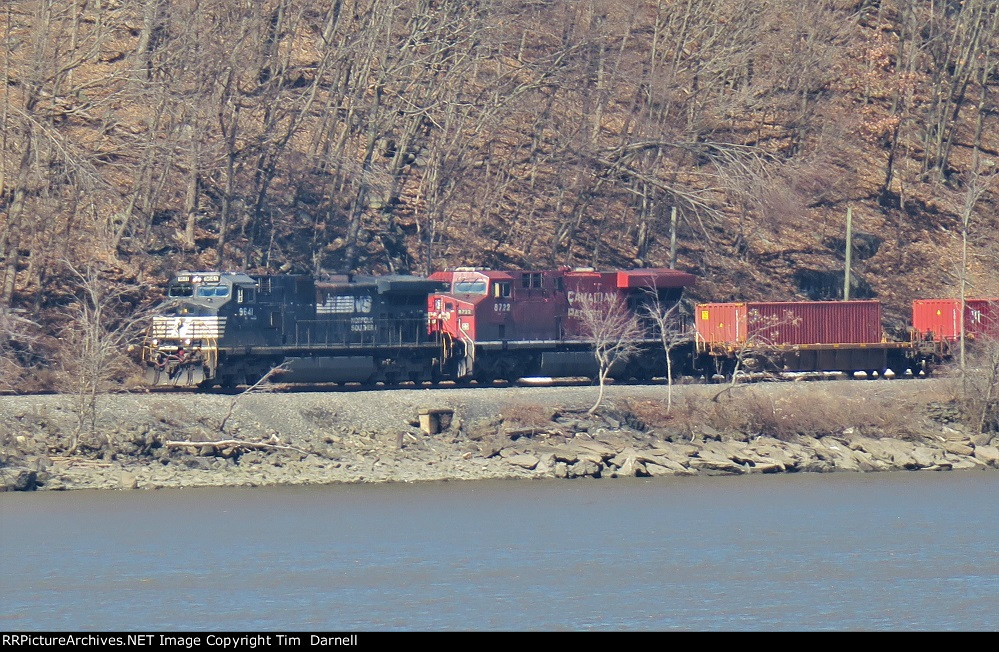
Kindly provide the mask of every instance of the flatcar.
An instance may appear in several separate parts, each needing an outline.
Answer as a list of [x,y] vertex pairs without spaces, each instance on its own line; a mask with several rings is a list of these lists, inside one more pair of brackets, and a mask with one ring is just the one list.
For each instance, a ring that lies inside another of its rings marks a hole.
[[729,375],[740,368],[746,371],[797,372],[864,372],[868,378],[882,376],[889,370],[896,376],[925,373],[925,360],[909,341],[892,341],[884,334],[882,324],[882,304],[878,301],[818,301],[710,303],[696,305],[695,332],[698,355],[713,362],[717,373]]

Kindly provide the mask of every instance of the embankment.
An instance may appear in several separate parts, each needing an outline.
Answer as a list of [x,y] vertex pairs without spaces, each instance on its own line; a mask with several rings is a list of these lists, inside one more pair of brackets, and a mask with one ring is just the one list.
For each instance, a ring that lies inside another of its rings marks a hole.
[[[999,469],[996,434],[974,434],[962,424],[948,379],[926,380],[834,381],[762,384],[729,388],[704,385],[674,386],[672,404],[667,406],[667,386],[611,386],[602,408],[594,415],[586,414],[597,394],[594,387],[489,387],[244,394],[239,396],[181,393],[117,394],[100,397],[95,429],[87,423],[75,438],[80,414],[70,396],[0,396],[0,484],[5,490],[134,489],[168,487],[437,481],[494,478],[603,478],[645,476],[802,472],[980,469],[990,473]],[[421,428],[419,412],[427,409],[439,412],[439,428]]]

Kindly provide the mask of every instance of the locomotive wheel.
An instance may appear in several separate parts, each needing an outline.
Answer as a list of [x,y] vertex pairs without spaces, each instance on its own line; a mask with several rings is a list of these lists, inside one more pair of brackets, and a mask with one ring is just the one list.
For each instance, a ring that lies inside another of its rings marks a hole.
[[524,364],[513,355],[507,355],[498,359],[495,368],[495,376],[499,379],[513,383],[523,376],[524,372]]
[[[653,379],[654,375],[653,369],[643,364],[637,364],[635,376],[636,380],[640,383],[648,383]],[[676,373],[674,369],[674,374]]]
[[237,384],[234,376],[230,374],[219,375],[217,380],[218,385],[224,393],[231,393],[235,392]]
[[491,371],[481,370],[476,373],[474,377],[476,381],[479,385],[492,385],[496,379],[496,375]]

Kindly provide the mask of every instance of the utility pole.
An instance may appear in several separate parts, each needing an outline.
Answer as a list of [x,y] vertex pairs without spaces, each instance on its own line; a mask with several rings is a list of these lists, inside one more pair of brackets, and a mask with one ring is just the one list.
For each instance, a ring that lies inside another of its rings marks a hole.
[[844,302],[850,300],[851,273],[852,245],[852,207],[848,206],[847,211],[846,233],[845,252],[845,272],[843,298]]
[[676,237],[677,215],[677,210],[676,206],[671,207],[670,230],[670,258],[669,269],[675,269],[676,265]]
[[963,384],[967,386],[966,363],[966,331],[965,316],[967,308],[968,233],[973,206],[967,206],[971,202],[966,202],[966,207],[963,212],[962,219],[961,239],[962,247],[960,281],[960,288],[959,347],[959,364]]

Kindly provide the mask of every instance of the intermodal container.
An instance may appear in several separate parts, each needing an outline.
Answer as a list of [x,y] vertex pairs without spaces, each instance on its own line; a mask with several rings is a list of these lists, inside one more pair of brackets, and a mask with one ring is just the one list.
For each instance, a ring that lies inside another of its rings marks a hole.
[[830,301],[826,302],[753,302],[718,304],[701,304],[697,306],[696,325],[699,340],[711,344],[734,346],[746,344],[758,346],[779,346],[873,344],[882,342],[882,307],[879,301]]
[[[913,328],[918,339],[937,341],[956,341],[960,336],[961,325],[960,316],[961,299],[922,299],[913,302]],[[979,337],[984,336],[999,337],[999,298],[967,299],[965,303],[965,333],[971,337]]]
[[726,345],[737,345],[745,343],[747,334],[747,303],[707,303],[697,305],[695,315],[695,325],[698,341],[709,344]]

